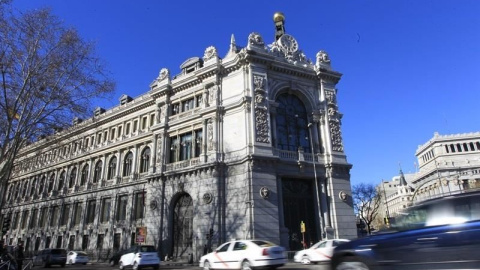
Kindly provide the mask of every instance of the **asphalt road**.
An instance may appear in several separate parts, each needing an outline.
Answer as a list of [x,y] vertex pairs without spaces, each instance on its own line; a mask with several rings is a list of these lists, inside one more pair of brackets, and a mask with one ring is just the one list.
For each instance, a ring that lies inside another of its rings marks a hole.
[[[54,270],[52,269],[63,270],[61,269],[68,270],[95,270],[99,269],[104,270],[119,270],[118,266],[112,267],[105,263],[93,262],[86,265],[68,265],[63,268],[59,266],[52,266],[48,269]],[[282,270],[297,269],[314,270],[330,270],[329,264],[320,264],[304,265],[296,263],[287,263],[287,264],[277,269]],[[174,263],[162,262],[160,269],[193,269],[198,270],[202,269],[196,264],[194,265],[182,264]],[[39,270],[44,268],[35,265],[34,270]],[[149,269],[148,267],[144,269]]]

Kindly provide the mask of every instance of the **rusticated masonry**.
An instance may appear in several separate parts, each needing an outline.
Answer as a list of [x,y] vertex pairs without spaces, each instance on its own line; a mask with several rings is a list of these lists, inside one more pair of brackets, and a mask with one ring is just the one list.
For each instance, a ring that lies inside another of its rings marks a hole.
[[342,114],[338,113],[338,109],[335,92],[332,90],[326,90],[327,108],[329,124],[331,137],[332,149],[334,151],[343,152],[344,150],[342,139],[341,131],[340,127],[341,123]]
[[255,127],[256,141],[263,143],[270,143],[269,135],[269,131],[268,110],[266,103],[266,92],[264,88],[265,82],[265,76],[254,75],[254,92],[255,122]]

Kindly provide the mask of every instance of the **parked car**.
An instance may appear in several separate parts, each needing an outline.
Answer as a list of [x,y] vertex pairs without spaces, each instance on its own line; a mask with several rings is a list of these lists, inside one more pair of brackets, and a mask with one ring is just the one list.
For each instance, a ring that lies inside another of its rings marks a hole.
[[394,221],[392,225],[395,232],[378,234],[368,237],[350,241],[335,248],[331,262],[332,270],[351,269],[476,269],[480,266],[480,257],[477,252],[480,248],[480,192],[468,192],[422,202],[412,207]]
[[86,252],[82,251],[69,251],[67,255],[67,264],[82,264],[86,265],[89,261],[88,255]]
[[350,241],[346,239],[330,239],[328,240],[324,240],[317,243],[307,249],[301,250],[296,252],[294,256],[294,261],[299,263],[306,264],[322,262],[326,262],[330,261],[334,248],[340,244]]
[[135,270],[147,267],[151,267],[156,270],[159,269],[160,261],[157,251],[154,246],[150,245],[143,245],[139,246],[133,246],[127,250],[120,258],[119,263],[119,269],[122,270],[127,267],[130,267]]
[[109,258],[109,265],[113,267],[114,266],[118,264],[121,257],[123,255],[126,253],[126,250],[119,250]]
[[48,249],[41,250],[38,254],[33,257],[33,266],[40,265],[44,267],[48,267],[52,265],[59,265],[64,268],[67,260],[67,252],[65,249],[57,248],[46,248]]
[[226,242],[217,248],[216,250],[201,257],[199,265],[201,267],[205,270],[216,269],[241,269],[246,270],[258,267],[266,267],[275,268],[284,265],[287,261],[285,249],[268,241],[260,240],[236,240],[234,241]]

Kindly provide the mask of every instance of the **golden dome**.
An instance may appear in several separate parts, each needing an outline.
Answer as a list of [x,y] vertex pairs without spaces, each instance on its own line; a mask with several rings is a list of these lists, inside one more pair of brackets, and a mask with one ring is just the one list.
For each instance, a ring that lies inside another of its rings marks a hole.
[[283,13],[281,12],[276,12],[273,17],[274,22],[280,22],[285,20],[285,17]]

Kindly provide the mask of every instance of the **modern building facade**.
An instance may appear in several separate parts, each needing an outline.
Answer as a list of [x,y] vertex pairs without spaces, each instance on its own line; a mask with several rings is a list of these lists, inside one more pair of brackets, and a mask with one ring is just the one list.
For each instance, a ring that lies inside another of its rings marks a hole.
[[433,138],[424,144],[419,146],[415,154],[418,160],[419,170],[412,181],[415,186],[414,201],[419,201],[432,198],[446,196],[453,193],[463,192],[480,187],[480,132],[470,133],[446,135],[434,134]]
[[[269,45],[258,32],[250,34],[244,47],[238,47],[232,35],[227,56],[220,58],[215,47],[207,47],[202,57],[190,57],[180,66],[181,72],[172,76],[167,68],[163,67],[147,93],[135,98],[123,95],[118,106],[107,110],[98,107],[90,120],[75,119],[72,127],[25,147],[16,160],[1,212],[3,221],[8,220],[10,224],[3,237],[10,244],[23,240],[28,251],[50,247],[90,250],[116,250],[136,243],[157,245],[162,256],[184,258],[191,253],[197,260],[205,247],[213,248],[225,241],[235,238],[251,239],[258,238],[269,240],[293,250],[300,248],[303,235],[308,242],[329,237],[353,238],[357,236],[351,198],[350,174],[341,134],[341,114],[338,107],[336,86],[342,75],[332,68],[327,52],[319,51],[314,63],[303,54],[296,39],[283,31],[284,16],[279,13],[274,16],[275,38]],[[304,221],[307,231],[302,235],[299,224]]]

